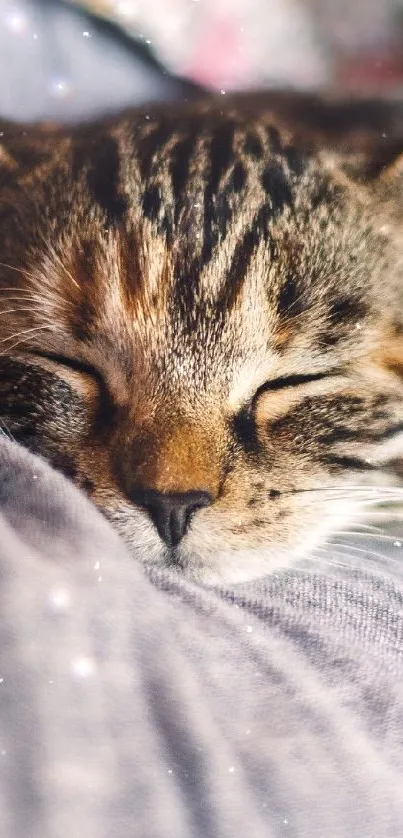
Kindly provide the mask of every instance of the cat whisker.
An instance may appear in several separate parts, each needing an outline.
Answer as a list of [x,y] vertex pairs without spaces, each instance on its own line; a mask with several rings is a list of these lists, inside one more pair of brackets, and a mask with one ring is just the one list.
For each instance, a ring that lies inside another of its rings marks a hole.
[[27,269],[16,266],[11,265],[7,263],[0,262],[0,266],[13,271],[17,273],[21,276],[25,278],[29,278],[35,280],[36,280],[35,274]]
[[40,314],[42,313],[39,308],[32,307],[30,308],[17,308],[2,310],[0,310],[0,316],[13,313],[21,314],[24,313],[36,313]]
[[22,302],[27,302],[31,303],[36,302],[39,304],[43,304],[43,300],[38,296],[30,294],[25,294],[22,292],[19,294],[7,294],[6,304]]
[[15,438],[8,427],[8,426],[4,419],[0,418],[0,433],[4,434],[9,440],[15,442]]
[[332,498],[343,499],[352,497],[364,496],[370,499],[377,496],[394,495],[403,498],[403,487],[397,486],[366,486],[359,485],[355,486],[327,487],[320,487],[312,489],[288,490],[279,494],[284,495],[296,495],[312,493],[323,495],[325,499]]
[[10,346],[6,347],[3,352],[0,352],[0,357],[1,357],[7,354],[12,350],[24,343],[28,342],[30,338],[29,336],[36,333],[49,330],[57,333],[58,329],[53,325],[49,324],[35,327],[22,331],[2,340],[0,343],[5,343],[11,340],[15,337],[19,337],[23,335],[27,335],[27,337],[23,337]]
[[7,296],[10,292],[17,293],[30,293],[27,288],[20,288],[17,286],[1,286],[0,284],[0,293],[5,292],[3,293],[7,293]]
[[323,496],[313,499],[314,503],[325,501],[342,500],[351,499],[361,501],[365,503],[375,503],[390,502],[391,500],[402,501],[403,503],[403,491],[397,488],[387,490],[379,489],[375,492],[358,491],[350,492],[322,492]]
[[34,327],[16,332],[0,341],[2,344],[26,334],[43,330],[44,329],[54,329],[55,327],[50,324],[44,325]]
[[[391,568],[395,568],[403,574],[403,560],[394,558],[388,554],[375,553],[368,550],[363,550],[363,553],[358,555],[356,553],[352,552],[336,550],[337,551],[331,551],[332,554],[340,556],[342,558],[350,559],[350,564],[354,567],[354,562],[367,558],[368,562],[375,560],[378,567],[381,563],[390,567]],[[348,567],[349,563],[344,566]]]
[[368,549],[364,547],[360,547],[342,542],[336,541],[338,542],[332,542],[336,547],[340,547],[353,552],[356,553],[364,554],[373,556],[377,558],[384,558],[382,559],[389,558],[383,554],[373,550]]
[[[43,318],[44,312],[44,305],[46,301],[43,296],[32,292],[28,295],[19,295],[13,294],[7,295],[7,304],[26,302],[31,304],[31,308],[29,310],[33,313],[39,313]],[[51,311],[53,316],[58,314],[64,316],[66,308],[73,309],[73,303],[71,300],[60,297],[59,299],[55,294],[51,304]]]
[[[319,556],[311,555],[306,557],[306,561],[319,563],[323,564],[323,561],[325,561],[327,565],[336,567],[345,568],[349,566],[348,563],[344,562],[337,561],[332,558],[335,554],[331,552],[324,552],[324,556]],[[322,548],[316,548],[319,550]]]
[[54,248],[47,241],[47,251],[50,257],[53,262],[58,264],[62,269],[64,274],[71,282],[77,290],[80,290],[80,285],[67,268],[60,256]]
[[[357,562],[359,557],[356,554],[345,551],[340,551],[333,549],[327,550],[319,547],[314,551],[318,553],[322,552],[322,555],[316,555],[317,560],[326,561],[327,564],[336,564],[333,557],[337,557],[340,559],[344,559],[344,562],[340,562],[340,566],[346,568],[354,566],[354,562]],[[385,561],[389,557],[379,554],[376,558]],[[369,559],[371,555],[369,551],[363,551]]]
[[384,533],[381,530],[379,533],[375,533],[363,531],[359,532],[349,531],[343,530],[345,531],[336,531],[333,537],[336,539],[340,535],[347,536],[350,538],[354,538],[376,541],[390,543],[395,544],[399,539],[399,535],[391,535]]
[[383,529],[381,528],[369,525],[356,523],[356,530],[337,530],[338,533],[350,535],[365,535],[367,536],[372,535],[375,537],[383,533]]

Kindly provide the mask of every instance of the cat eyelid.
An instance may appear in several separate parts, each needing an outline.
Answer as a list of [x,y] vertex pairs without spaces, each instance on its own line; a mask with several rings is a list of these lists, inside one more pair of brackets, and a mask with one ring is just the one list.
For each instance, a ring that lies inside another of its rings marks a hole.
[[74,372],[78,372],[90,376],[102,385],[103,379],[101,373],[92,365],[74,358],[60,354],[49,353],[41,351],[31,351],[30,354],[55,364],[55,366],[64,367]]
[[340,375],[341,371],[335,369],[330,371],[307,374],[298,374],[281,377],[265,382],[257,391],[253,400],[254,402],[261,395],[267,392],[273,392],[289,388],[293,388],[315,382],[335,377]]
[[326,372],[321,372],[308,374],[280,377],[271,381],[266,382],[263,386],[265,390],[277,390],[289,387],[293,387],[321,380],[336,374],[336,371]]

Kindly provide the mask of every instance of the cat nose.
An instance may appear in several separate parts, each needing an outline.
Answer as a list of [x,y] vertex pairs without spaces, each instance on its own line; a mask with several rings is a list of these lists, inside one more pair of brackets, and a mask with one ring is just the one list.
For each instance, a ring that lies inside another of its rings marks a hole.
[[199,509],[212,504],[212,497],[207,491],[189,491],[182,493],[166,493],[147,489],[131,493],[131,498],[135,504],[146,509],[161,537],[169,547],[175,547],[181,541],[187,530],[194,513]]

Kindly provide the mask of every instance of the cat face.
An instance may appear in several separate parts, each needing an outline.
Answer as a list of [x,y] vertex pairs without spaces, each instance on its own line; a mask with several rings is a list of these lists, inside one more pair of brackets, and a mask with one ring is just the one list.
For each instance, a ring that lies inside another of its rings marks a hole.
[[378,172],[369,185],[359,181],[324,147],[297,135],[286,114],[261,103],[253,111],[242,98],[223,106],[213,101],[176,109],[160,107],[152,115],[143,111],[75,131],[5,128],[0,174],[0,423],[4,431],[49,460],[84,489],[125,538],[135,556],[146,562],[171,566],[193,579],[209,582],[238,581],[265,574],[310,551],[359,510],[367,495],[353,487],[389,485],[394,479],[382,466],[400,455],[399,435],[403,428],[400,336],[403,318],[400,282],[402,251],[399,226],[390,213],[392,177],[379,193]]

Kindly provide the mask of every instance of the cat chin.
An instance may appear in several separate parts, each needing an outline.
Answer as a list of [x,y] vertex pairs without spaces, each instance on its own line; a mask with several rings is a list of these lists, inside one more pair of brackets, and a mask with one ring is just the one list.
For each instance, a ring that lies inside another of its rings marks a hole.
[[146,515],[130,506],[121,506],[113,511],[102,508],[112,524],[122,537],[134,559],[146,566],[169,570],[193,582],[210,586],[230,585],[249,582],[289,568],[313,550],[325,532],[316,531],[305,537],[303,546],[284,547],[271,542],[261,543],[255,546],[231,544],[217,526],[206,527],[196,522],[177,548],[168,549],[164,544]]
[[152,556],[147,549],[139,549],[138,545],[130,550],[135,557],[145,565],[162,568],[172,571],[192,582],[212,586],[218,586],[248,582],[261,578],[282,569],[291,563],[292,557],[285,558],[284,554],[276,556],[273,550],[266,550],[252,549],[248,551],[230,551],[216,552],[214,559],[184,550],[170,552],[162,549],[159,555]]
[[190,556],[182,572],[188,580],[210,586],[230,585],[252,581],[266,576],[284,567],[288,564],[284,556],[275,558],[272,550],[266,552],[259,550],[225,553],[216,555],[214,566],[203,564],[199,556]]
[[171,550],[167,549],[146,516],[139,512],[134,513],[133,508],[107,513],[107,517],[120,534],[135,559],[145,565],[168,569],[175,572],[191,581],[207,585],[233,584],[250,581],[267,575],[288,566],[293,559],[292,552],[272,545],[239,549],[220,544],[220,540],[217,536],[213,539],[190,532],[179,546]]
[[191,550],[185,546],[169,550],[160,545],[150,550],[150,545],[140,544],[137,538],[135,543],[129,543],[130,550],[135,558],[148,566],[163,568],[174,572],[190,581],[210,586],[218,586],[248,582],[281,570],[293,563],[295,557],[291,551],[271,547],[263,548],[253,548],[240,550],[234,549],[217,549],[213,551]]

